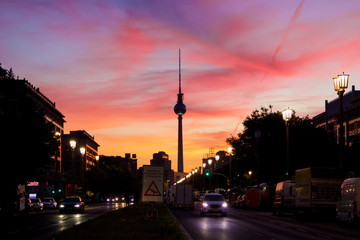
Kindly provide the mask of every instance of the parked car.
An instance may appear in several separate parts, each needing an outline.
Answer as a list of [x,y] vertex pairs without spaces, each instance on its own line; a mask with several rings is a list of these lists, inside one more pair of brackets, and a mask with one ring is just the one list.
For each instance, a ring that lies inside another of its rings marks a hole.
[[341,198],[336,207],[337,215],[337,220],[339,221],[346,222],[350,224],[352,224],[360,220],[360,178],[349,178],[344,180],[341,187]]
[[44,208],[43,204],[40,198],[33,198],[29,199],[29,202],[30,210],[42,211]]
[[223,216],[227,216],[227,212],[228,204],[227,204],[223,195],[219,194],[206,194],[203,199],[201,206],[200,213],[201,216],[205,216],[208,213],[219,213]]
[[273,214],[276,215],[277,213],[281,214],[285,212],[295,212],[295,181],[290,180],[286,180],[278,183],[277,184],[275,192],[275,196],[273,204]]
[[243,195],[239,195],[236,200],[235,205],[237,207],[241,208],[245,208],[246,206],[246,196],[244,193]]
[[44,206],[44,208],[55,209],[57,208],[57,203],[55,199],[50,197],[47,197],[43,198],[42,202]]
[[64,199],[64,201],[60,204],[59,209],[60,213],[71,211],[74,212],[78,212],[83,213],[85,208],[85,205],[80,196],[69,196]]

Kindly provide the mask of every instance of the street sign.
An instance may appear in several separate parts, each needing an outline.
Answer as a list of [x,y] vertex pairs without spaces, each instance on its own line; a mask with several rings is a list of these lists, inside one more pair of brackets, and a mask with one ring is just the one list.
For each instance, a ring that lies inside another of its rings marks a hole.
[[162,202],[163,200],[162,194],[163,192],[163,185],[164,171],[163,167],[148,166],[144,165],[143,170],[143,174],[142,195],[142,201],[149,201]]

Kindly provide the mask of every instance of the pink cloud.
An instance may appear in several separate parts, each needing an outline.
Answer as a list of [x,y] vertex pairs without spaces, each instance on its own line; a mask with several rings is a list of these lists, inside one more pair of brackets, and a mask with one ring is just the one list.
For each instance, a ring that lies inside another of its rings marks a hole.
[[357,84],[360,73],[358,69],[360,34],[353,29],[359,29],[360,5],[355,0],[346,5],[333,1],[324,8],[322,4],[311,1],[271,1],[181,1],[124,1],[90,2],[86,1],[28,2],[14,0],[3,3],[0,12],[0,60],[5,68],[13,68],[20,78],[25,77],[49,97],[66,117],[65,131],[83,129],[95,133],[103,154],[122,154],[126,152],[138,153],[140,163],[148,163],[154,152],[161,150],[168,152],[176,169],[177,133],[177,117],[172,110],[176,102],[178,74],[178,48],[182,49],[182,70],[183,90],[188,111],[184,116],[185,170],[201,164],[202,154],[207,152],[209,147],[224,148],[226,136],[242,129],[241,121],[256,108],[273,104],[275,112],[291,105],[301,115],[323,111],[323,100],[333,98],[334,93],[330,81],[332,76],[344,71],[351,74],[351,84]]

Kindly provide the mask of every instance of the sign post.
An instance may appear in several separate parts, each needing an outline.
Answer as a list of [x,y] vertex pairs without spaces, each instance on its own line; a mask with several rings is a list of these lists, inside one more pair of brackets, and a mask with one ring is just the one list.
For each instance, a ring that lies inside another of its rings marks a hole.
[[163,200],[163,189],[164,181],[163,183],[164,175],[164,168],[162,167],[148,166],[144,165],[143,170],[142,196],[141,197],[142,201],[147,202],[151,201],[154,202],[162,202]]

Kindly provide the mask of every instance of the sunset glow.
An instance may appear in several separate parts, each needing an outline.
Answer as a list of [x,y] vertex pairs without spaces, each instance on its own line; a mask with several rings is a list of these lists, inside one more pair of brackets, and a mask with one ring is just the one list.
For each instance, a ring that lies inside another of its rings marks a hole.
[[13,68],[16,75],[29,81],[56,104],[56,108],[65,115],[65,132],[85,129],[100,145],[99,154],[123,156],[127,153],[137,153],[139,167],[150,162],[153,153],[165,150],[172,162],[172,169],[177,170],[177,116],[172,109],[176,103],[178,90],[178,52],[181,47],[182,90],[187,111],[183,118],[184,158],[184,170],[188,172],[202,164],[202,157],[212,146],[217,150],[227,150],[226,138],[243,130],[242,121],[257,108],[272,105],[274,111],[281,111],[289,107],[300,116],[313,116],[324,111],[324,101],[337,98],[332,78],[344,72],[350,75],[349,84],[360,88],[360,0],[307,1],[227,0],[166,1],[162,0],[102,1],[79,0],[75,1],[60,1],[37,0],[33,1],[3,0],[0,9],[0,61],[5,69]]

